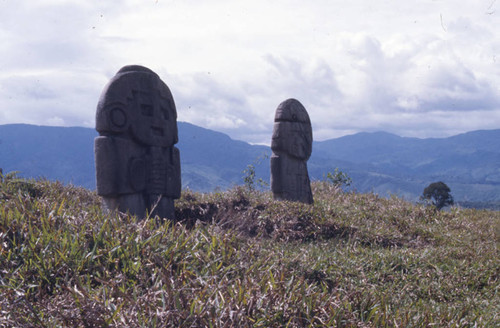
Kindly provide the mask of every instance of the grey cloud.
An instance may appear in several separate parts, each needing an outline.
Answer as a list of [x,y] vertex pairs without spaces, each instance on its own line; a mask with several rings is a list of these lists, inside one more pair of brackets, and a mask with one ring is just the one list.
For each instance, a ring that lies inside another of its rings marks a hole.
[[[292,97],[299,99],[309,111],[315,132],[315,138],[323,139],[342,134],[363,131],[385,130],[403,135],[418,134],[429,136],[447,132],[439,127],[439,121],[453,126],[454,114],[444,119],[441,115],[432,113],[447,111],[454,113],[499,108],[498,98],[492,85],[487,81],[479,79],[472,70],[446,57],[437,57],[430,71],[421,61],[421,56],[427,55],[427,48],[413,42],[412,48],[390,55],[384,52],[382,44],[374,38],[366,37],[350,47],[354,62],[349,73],[364,77],[348,94],[344,93],[339,85],[337,68],[333,60],[329,62],[324,58],[304,58],[270,55],[264,56],[264,63],[267,67],[259,80],[245,81],[240,80],[236,83],[225,83],[208,74],[201,74],[187,80],[176,81],[183,91],[178,98],[182,109],[193,114],[184,116],[194,123],[228,133],[234,138],[259,143],[268,143],[275,108],[284,99]],[[206,117],[220,117],[219,127]],[[429,120],[428,115],[434,115],[440,119]],[[429,42],[437,42],[429,38]]]
[[16,97],[28,99],[54,99],[59,96],[57,92],[49,86],[47,85],[47,81],[43,81],[47,76],[42,77],[34,75],[36,76],[13,76],[0,80],[5,87],[2,90],[5,97],[10,98]]
[[419,110],[428,112],[437,110],[444,111],[454,111],[461,112],[466,111],[489,110],[498,110],[500,107],[500,97],[498,92],[490,82],[479,78],[469,69],[458,63],[451,66],[443,66],[435,68],[433,73],[428,77],[425,92],[421,96],[419,103]]
[[226,130],[234,130],[245,124],[245,119],[248,115],[245,94],[235,85],[231,85],[215,79],[207,73],[196,73],[191,75],[171,77],[174,83],[169,84],[174,96],[176,102],[179,119],[188,121],[205,127]]
[[[414,47],[412,52],[407,51],[394,55],[386,55],[378,42],[368,37],[355,52],[356,56],[363,61],[355,68],[364,74],[366,80],[360,85],[360,96],[358,104],[367,108],[373,107],[379,112],[415,111],[420,112],[449,109],[462,111],[484,109],[498,109],[500,105],[498,94],[491,80],[477,77],[472,68],[468,67],[453,55],[453,52],[439,52],[444,48],[449,46],[445,40],[440,41],[432,40],[428,41],[439,45]],[[401,100],[406,101],[409,106],[403,106]]]
[[99,29],[104,22],[104,15],[108,12],[113,15],[110,8],[120,8],[121,4],[111,7],[106,2],[89,4],[84,2],[38,2],[34,3],[5,1],[0,4],[0,36],[5,42],[0,47],[2,59],[0,66],[0,71],[12,72],[17,70],[40,69],[72,69],[84,67],[90,68],[111,60],[112,56],[105,40],[100,37]]
[[88,4],[84,2],[25,2],[3,1],[0,5],[0,87],[0,107],[3,113],[0,119],[0,124],[25,122],[35,124],[89,126],[94,126],[95,108],[100,92],[107,81],[106,70],[113,58],[113,54],[109,52],[109,48],[93,27],[100,28],[99,22],[110,9],[105,3]]
[[265,58],[266,62],[272,67],[274,73],[266,83],[271,85],[283,87],[284,92],[290,94],[290,97],[299,97],[303,99],[307,99],[308,102],[320,105],[328,103],[341,95],[335,76],[335,74],[331,67],[324,59],[314,58],[309,58],[308,60],[285,57],[279,57],[268,54]]
[[[328,3],[304,9],[324,13],[322,6],[329,10],[315,25],[314,42],[296,26],[287,31],[273,30],[267,35],[262,27],[242,26],[241,33],[212,26],[200,37],[202,26],[216,17],[205,20],[198,7],[182,4],[181,12],[199,18],[195,25],[201,28],[182,30],[182,21],[169,4],[156,5],[154,1],[146,4],[128,1],[90,3],[79,1],[42,1],[30,3],[22,1],[0,1],[0,123],[23,122],[92,126],[98,97],[105,84],[121,66],[134,63],[143,64],[157,71],[172,90],[182,120],[227,133],[233,138],[258,143],[269,143],[275,108],[285,99],[293,97],[301,101],[310,114],[316,140],[362,131],[385,130],[396,133],[431,136],[437,133],[446,133],[497,125],[499,121],[500,40],[492,27],[497,16],[485,14],[482,20],[445,14],[445,32],[437,20],[436,31],[411,21],[411,27],[400,25],[394,30],[386,20],[378,24],[373,14],[368,22],[354,22],[360,10],[368,11],[365,2],[355,3],[341,15],[344,23],[331,22],[330,14],[336,6]],[[426,15],[439,20],[439,13],[428,13],[436,4],[430,4],[418,14],[405,3],[398,6],[419,17]],[[283,26],[283,17],[266,14],[268,26]],[[214,14],[227,4],[207,5]],[[175,65],[175,75],[162,69],[163,65]],[[393,14],[389,5],[383,5],[384,18]],[[160,10],[169,10],[165,26],[159,26],[165,12]],[[142,24],[135,30],[128,28],[130,24]],[[405,22],[408,17],[398,17],[395,22]],[[211,72],[199,72],[206,64]],[[272,8],[282,10],[283,3]],[[476,116],[484,117],[482,124]],[[253,3],[252,11],[259,12]],[[372,23],[373,30],[366,29]]]
[[80,73],[64,72],[56,72],[18,76],[14,75],[0,77],[0,107],[3,113],[0,124],[26,122],[24,123],[71,126],[93,126],[96,106],[100,91],[104,85],[103,81],[99,75],[93,72]]
[[327,109],[334,98],[338,97],[339,91],[335,79],[334,73],[324,60],[314,60],[306,62],[291,58],[273,56],[267,55],[263,63],[266,67],[261,69],[262,73],[258,75],[258,79],[244,80],[240,79],[225,81],[220,77],[206,73],[199,73],[181,77],[177,76],[171,77],[172,83],[172,91],[177,104],[180,119],[185,120],[230,134],[233,138],[245,140],[255,143],[269,143],[273,122],[275,109],[282,101],[288,98],[297,98],[308,108]]

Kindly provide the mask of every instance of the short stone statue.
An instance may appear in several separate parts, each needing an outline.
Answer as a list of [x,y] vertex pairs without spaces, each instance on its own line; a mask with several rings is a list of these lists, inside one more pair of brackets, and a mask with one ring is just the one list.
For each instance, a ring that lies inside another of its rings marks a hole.
[[280,104],[276,110],[271,147],[272,151],[271,162],[271,187],[274,199],[283,200],[298,201],[309,204],[313,204],[313,198],[311,190],[307,167],[307,162],[312,152],[312,129],[310,120],[307,112],[303,105],[298,101],[294,99],[288,99]]
[[181,183],[179,150],[173,145],[178,142],[177,117],[175,104],[170,90],[157,74],[143,66],[125,66],[119,70],[104,89],[99,100],[96,113],[96,129],[100,135],[95,140],[95,157],[97,188],[97,194],[103,197],[106,207],[112,211],[126,212],[144,219],[146,212],[152,216],[157,215],[162,218],[175,219],[174,199],[180,198]]

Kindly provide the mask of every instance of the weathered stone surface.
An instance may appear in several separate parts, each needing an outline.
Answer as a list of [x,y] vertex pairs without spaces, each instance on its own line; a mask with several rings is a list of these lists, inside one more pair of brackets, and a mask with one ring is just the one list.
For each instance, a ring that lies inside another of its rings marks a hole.
[[126,66],[119,70],[104,89],[98,104],[96,114],[96,128],[100,136],[95,139],[95,156],[97,192],[103,198],[107,208],[112,211],[128,212],[142,218],[148,213],[165,218],[174,219],[174,199],[180,198],[181,183],[179,150],[174,145],[178,140],[176,107],[170,90],[157,74],[143,66]]
[[275,199],[298,201],[309,204],[313,203],[313,200],[307,168],[307,163],[312,151],[312,129],[310,120],[307,112],[303,105],[298,101],[294,99],[288,99],[280,104],[276,110],[271,147],[272,151],[271,162],[271,188]]

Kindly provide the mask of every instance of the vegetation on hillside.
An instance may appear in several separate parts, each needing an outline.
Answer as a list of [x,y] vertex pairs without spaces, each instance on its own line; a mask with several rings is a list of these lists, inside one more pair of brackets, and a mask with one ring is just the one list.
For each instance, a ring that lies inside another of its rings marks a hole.
[[106,327],[145,327],[160,326],[205,327],[494,327],[500,324],[499,257],[500,212],[456,209],[446,212],[407,202],[397,198],[385,199],[372,194],[348,193],[329,182],[313,182],[314,205],[274,201],[269,193],[236,187],[228,191],[203,194],[185,190],[176,204],[177,222],[162,222],[153,218],[140,221],[127,215],[109,216],[102,212],[100,200],[93,191],[43,180],[23,180],[11,175],[0,181],[0,326],[13,327]]
[[440,210],[444,207],[453,205],[454,203],[453,197],[452,197],[450,189],[444,182],[440,181],[439,182],[435,182],[428,185],[424,190],[421,199],[429,202],[439,210]]

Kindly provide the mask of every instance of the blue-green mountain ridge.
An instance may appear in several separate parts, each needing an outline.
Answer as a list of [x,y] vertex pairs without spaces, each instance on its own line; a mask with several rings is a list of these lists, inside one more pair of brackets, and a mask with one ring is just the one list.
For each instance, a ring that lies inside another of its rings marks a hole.
[[[500,129],[474,131],[446,138],[431,138],[425,139],[401,137],[385,132],[361,133],[313,143],[313,153],[308,163],[309,173],[312,180],[321,180],[337,167],[349,174],[353,180],[352,188],[360,192],[374,192],[384,196],[394,194],[416,201],[427,184],[436,181],[442,181],[449,185],[456,201],[500,203]],[[19,124],[0,125],[0,166],[4,172],[17,171],[23,177],[42,177],[95,189],[95,177],[93,143],[97,133],[94,129],[78,127],[54,127]],[[269,156],[271,152],[269,147],[235,140],[224,134],[179,121],[179,144],[183,187],[198,191],[211,191],[217,188],[224,189],[243,182],[243,171],[250,164],[254,164],[257,177],[269,182]]]

